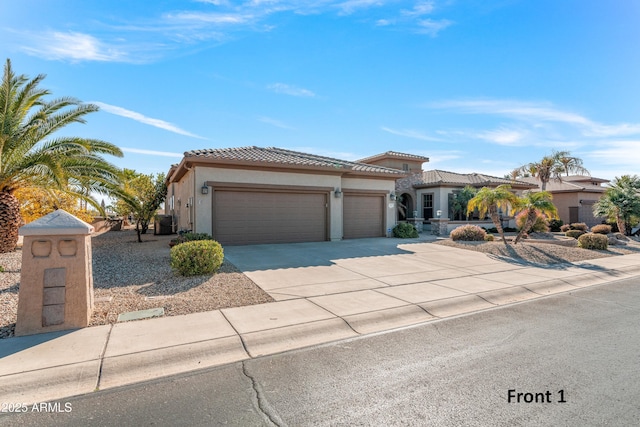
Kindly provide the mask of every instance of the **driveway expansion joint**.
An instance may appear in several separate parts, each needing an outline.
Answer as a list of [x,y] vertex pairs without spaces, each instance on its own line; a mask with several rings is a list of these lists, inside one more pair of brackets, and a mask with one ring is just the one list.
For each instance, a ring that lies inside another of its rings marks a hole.
[[109,342],[110,337],[114,326],[114,324],[111,324],[105,340],[105,343],[102,352],[100,356],[100,362],[98,371],[97,375],[95,391],[100,390],[100,384],[102,377],[102,373],[104,364],[105,356]]

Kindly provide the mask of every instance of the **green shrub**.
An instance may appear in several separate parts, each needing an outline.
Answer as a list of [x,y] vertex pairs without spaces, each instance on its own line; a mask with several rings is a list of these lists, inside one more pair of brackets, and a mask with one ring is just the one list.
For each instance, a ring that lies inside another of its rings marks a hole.
[[457,241],[485,241],[486,232],[478,226],[468,224],[463,226],[458,227],[451,231],[450,236],[452,240]]
[[486,231],[484,232],[491,233],[498,233],[498,231],[496,227],[487,228],[483,227],[482,228]]
[[573,230],[573,229],[565,232],[565,234],[568,238],[569,237],[576,239],[579,237],[587,232],[580,230]]
[[5,271],[3,267],[1,265],[0,267],[0,272],[4,272]]
[[406,223],[398,223],[393,229],[393,233],[394,237],[399,238],[416,238],[420,236],[416,228],[412,224]]
[[517,232],[518,230],[519,229],[512,227],[507,227],[509,226],[503,228],[504,233],[505,232]]
[[605,224],[600,224],[592,227],[591,232],[593,233],[606,235],[612,232],[612,227],[609,225]]
[[608,237],[602,234],[592,233],[586,233],[578,236],[578,247],[586,249],[606,250],[608,247]]
[[[529,230],[525,230],[526,233],[538,232],[543,233],[549,232],[549,228],[545,216],[537,212],[536,214],[536,218],[534,222]],[[518,229],[522,229],[526,223],[528,213],[527,211],[523,211],[516,216],[516,224]]]
[[571,230],[571,226],[569,224],[565,224],[560,227],[560,231],[565,233],[570,230]]
[[548,221],[548,224],[551,232],[558,232],[562,231],[561,228],[563,225],[563,221],[560,219],[552,219]]
[[211,240],[198,240],[186,242],[175,246],[170,251],[171,260],[170,263],[171,267],[181,275],[186,276],[209,274],[217,271],[222,264],[224,257],[224,252],[222,247],[217,241]]
[[572,230],[580,230],[586,232],[588,231],[588,226],[584,223],[571,223],[570,226]]
[[484,240],[487,241],[494,241],[494,235],[490,233],[486,233],[485,236]]

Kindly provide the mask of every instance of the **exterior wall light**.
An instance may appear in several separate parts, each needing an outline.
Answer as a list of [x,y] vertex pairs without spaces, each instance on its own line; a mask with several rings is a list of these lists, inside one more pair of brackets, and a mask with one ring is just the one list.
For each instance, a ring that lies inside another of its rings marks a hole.
[[389,197],[391,201],[395,201],[396,199],[396,194],[392,192],[389,195]]
[[437,217],[440,218],[442,214],[442,211],[441,210],[437,210],[436,213]]
[[209,193],[209,187],[208,187],[205,182],[201,188],[201,194],[206,195]]
[[341,198],[342,196],[342,192],[340,188],[336,188],[334,192],[334,197],[337,198]]

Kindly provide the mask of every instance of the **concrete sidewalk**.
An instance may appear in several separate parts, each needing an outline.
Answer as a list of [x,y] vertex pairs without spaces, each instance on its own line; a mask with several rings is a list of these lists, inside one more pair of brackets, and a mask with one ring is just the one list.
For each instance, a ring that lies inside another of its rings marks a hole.
[[484,254],[422,242],[398,244],[398,240],[381,238],[352,241],[234,247],[225,248],[226,257],[276,300],[272,303],[218,310],[209,312],[108,325],[76,330],[0,340],[0,402],[33,403],[66,397],[303,347],[416,324],[640,275],[640,254],[611,257],[568,264],[540,267],[498,259]]

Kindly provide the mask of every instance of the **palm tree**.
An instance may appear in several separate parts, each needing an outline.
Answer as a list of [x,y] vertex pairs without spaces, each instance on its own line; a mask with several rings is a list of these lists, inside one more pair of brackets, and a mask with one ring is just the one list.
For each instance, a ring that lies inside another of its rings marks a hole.
[[559,152],[553,152],[552,158],[553,156],[562,166],[564,170],[565,175],[567,176],[571,173],[581,175],[590,175],[589,171],[583,167],[583,162],[579,157],[571,156],[569,151],[557,151]]
[[556,206],[552,202],[552,197],[551,193],[544,191],[535,192],[529,191],[525,191],[518,201],[517,206],[518,210],[523,210],[527,212],[526,222],[514,240],[514,244],[517,244],[528,230],[532,227],[538,215],[543,214],[554,219],[558,217]]
[[480,218],[484,218],[488,212],[505,245],[507,245],[500,219],[499,211],[511,213],[512,206],[516,205],[518,199],[516,195],[510,191],[511,186],[507,184],[502,184],[495,188],[482,187],[475,196],[469,201],[467,207],[468,215],[478,208]]
[[594,216],[603,216],[616,221],[619,231],[626,235],[630,234],[631,224],[632,217],[640,217],[640,177],[636,176],[624,175],[615,178],[611,185],[594,205],[593,210]]
[[82,103],[74,98],[65,97],[49,100],[44,99],[50,92],[37,86],[46,76],[40,75],[30,80],[26,75],[15,75],[7,58],[0,88],[0,253],[12,251],[16,245],[21,221],[19,204],[13,193],[20,188],[56,189],[88,202],[99,210],[99,204],[90,196],[90,192],[101,194],[109,194],[116,189],[120,169],[104,160],[100,155],[105,154],[121,157],[122,153],[118,147],[105,141],[66,136],[54,137],[55,132],[72,123],[85,123],[84,116],[99,109],[96,105]]
[[529,163],[518,168],[523,175],[530,174],[538,179],[542,183],[540,187],[542,191],[546,191],[547,183],[552,180],[562,181],[562,175],[572,173],[588,175],[589,171],[582,166],[582,162],[579,158],[570,156],[570,152],[566,151],[554,152],[550,155],[544,156],[540,161]]

